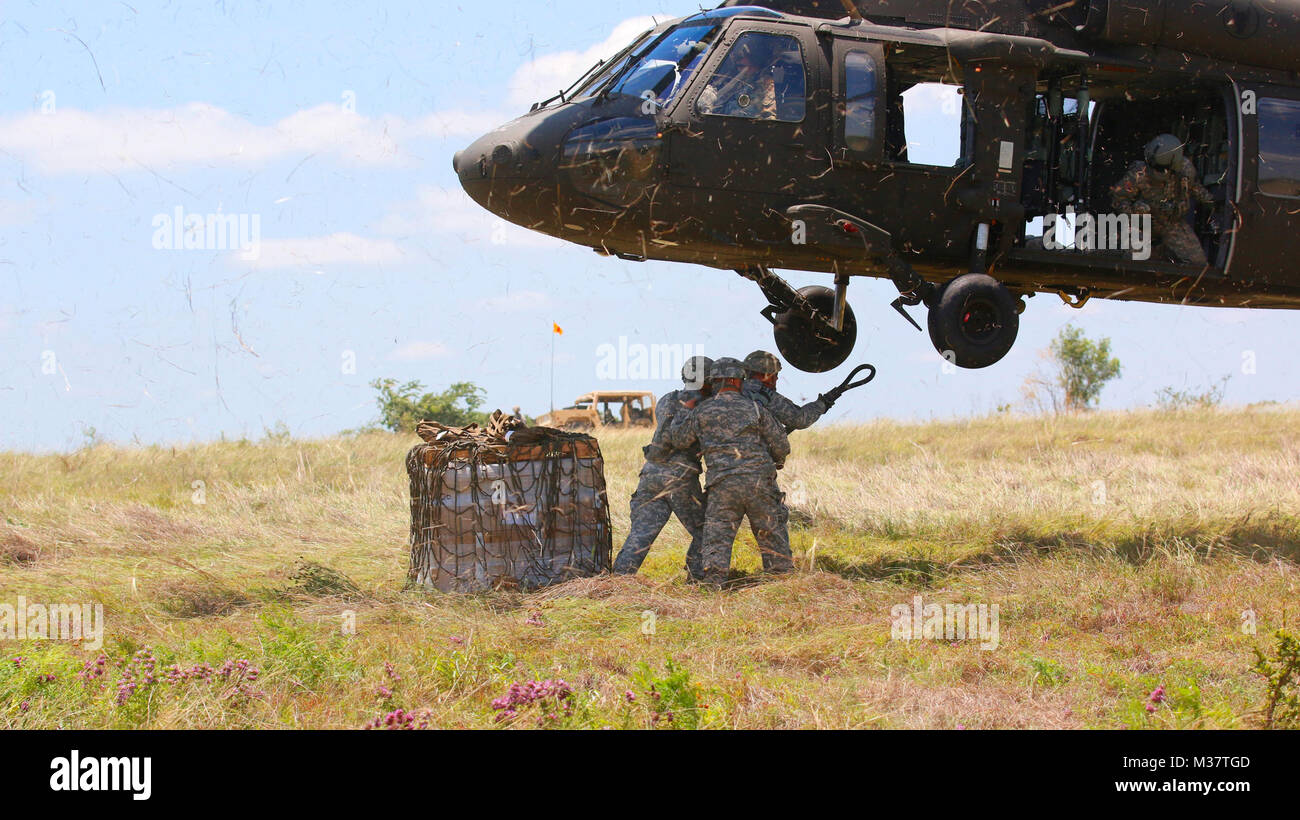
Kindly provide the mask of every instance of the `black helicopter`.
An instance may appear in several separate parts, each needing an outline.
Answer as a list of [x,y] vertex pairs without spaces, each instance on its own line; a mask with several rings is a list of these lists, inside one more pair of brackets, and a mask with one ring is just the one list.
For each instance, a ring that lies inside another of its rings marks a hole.
[[[1300,270],[1288,263],[1300,220],[1300,0],[799,0],[755,6],[730,1],[713,10],[660,24],[587,72],[573,86],[457,153],[452,164],[471,198],[506,220],[624,259],[678,261],[734,270],[757,283],[771,304],[764,311],[783,357],[800,370],[823,373],[845,362],[856,341],[856,323],[845,298],[851,276],[889,277],[901,293],[893,306],[920,329],[905,308],[925,305],[934,347],[957,366],[981,369],[1000,361],[1015,343],[1025,297],[1052,292],[1077,308],[1092,298],[1253,308],[1300,308]],[[1214,203],[1191,214],[1209,265],[1186,265],[1111,248],[1100,250],[1052,247],[1030,229],[1043,218],[1108,210],[1111,190],[1155,135],[1174,134]],[[950,166],[909,162],[907,92],[927,84],[957,92],[953,123],[961,153]],[[793,288],[774,269],[827,272],[835,287]]]

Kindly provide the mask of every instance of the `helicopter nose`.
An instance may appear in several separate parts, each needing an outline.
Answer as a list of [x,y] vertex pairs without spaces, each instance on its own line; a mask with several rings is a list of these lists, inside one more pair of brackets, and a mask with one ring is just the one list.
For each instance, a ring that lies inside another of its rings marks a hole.
[[464,150],[456,152],[452,159],[453,168],[463,189],[479,205],[503,219],[536,230],[552,232],[555,211],[553,182],[555,173],[554,162],[547,159],[551,152],[538,149],[548,144],[531,131],[527,123],[515,123],[496,130],[481,137]]
[[477,180],[494,179],[535,180],[543,174],[541,153],[534,148],[524,146],[519,139],[498,133],[493,133],[479,139],[466,149],[455,153],[453,157],[453,168],[463,185]]

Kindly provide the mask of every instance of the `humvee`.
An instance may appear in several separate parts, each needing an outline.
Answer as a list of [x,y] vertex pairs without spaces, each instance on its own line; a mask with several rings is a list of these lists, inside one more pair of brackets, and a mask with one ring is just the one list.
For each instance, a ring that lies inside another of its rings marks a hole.
[[536,421],[539,426],[573,430],[596,430],[608,427],[621,428],[654,427],[656,423],[654,394],[646,391],[595,391],[577,397],[571,406],[542,415]]

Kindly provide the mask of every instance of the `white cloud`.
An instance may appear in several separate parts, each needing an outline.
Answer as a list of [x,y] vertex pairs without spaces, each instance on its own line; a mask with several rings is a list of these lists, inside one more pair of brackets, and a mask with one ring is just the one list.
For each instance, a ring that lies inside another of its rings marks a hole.
[[443,139],[477,137],[508,118],[497,112],[440,111],[412,120],[394,116],[366,117],[332,103],[298,111],[269,126],[257,125],[217,107],[203,103],[192,103],[170,109],[115,109],[98,112],[62,108],[57,114],[28,114],[0,119],[0,150],[31,163],[44,173],[116,172],[146,168],[160,171],[198,165],[257,165],[288,156],[319,154],[362,165],[393,165],[416,161],[406,148],[412,141],[427,138]]
[[264,270],[303,267],[320,267],[332,265],[373,266],[401,264],[408,260],[405,253],[394,241],[383,239],[372,239],[348,233],[336,233],[328,236],[299,238],[263,240],[257,245],[255,258],[247,258],[243,252],[232,251],[230,258],[255,269]]
[[632,42],[635,37],[653,26],[655,22],[649,17],[635,17],[619,23],[607,39],[583,51],[568,51],[540,56],[518,69],[509,83],[508,99],[512,105],[525,107],[553,96],[573,83],[598,60],[609,59]]
[[430,185],[422,185],[417,190],[417,199],[397,205],[379,224],[379,232],[391,236],[417,236],[431,234],[455,236],[466,244],[491,244],[505,247],[554,248],[564,244],[561,240],[508,223],[475,203],[464,191],[457,189],[450,190]]
[[[367,117],[332,102],[297,111],[270,125],[259,125],[208,103],[194,102],[168,109],[118,108],[96,111],[62,108],[51,114],[37,113],[0,117],[0,151],[30,163],[43,173],[115,173],[146,168],[161,172],[194,166],[259,165],[288,156],[321,155],[361,165],[399,165],[418,161],[409,148],[411,142],[422,139],[452,140],[479,137],[512,118],[503,111],[444,110],[411,119],[389,115]],[[624,20],[606,40],[586,50],[543,55],[517,69],[508,85],[508,109],[516,112],[567,87],[598,59],[611,57],[653,23],[649,17]]]
[[450,353],[447,347],[440,342],[424,341],[414,341],[400,347],[388,356],[393,360],[414,362],[423,361],[444,357]]

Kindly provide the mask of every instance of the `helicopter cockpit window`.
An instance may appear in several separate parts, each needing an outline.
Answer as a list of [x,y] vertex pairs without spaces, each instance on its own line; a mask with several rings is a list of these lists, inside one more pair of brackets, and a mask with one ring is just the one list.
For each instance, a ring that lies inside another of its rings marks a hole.
[[603,86],[608,81],[610,77],[618,73],[626,66],[638,49],[642,47],[652,34],[648,30],[612,58],[596,65],[575,83],[576,89],[572,94],[570,98],[578,98],[588,95]]
[[747,31],[739,37],[697,100],[697,109],[701,114],[798,123],[804,119],[806,104],[806,77],[801,47],[795,37]]
[[1258,178],[1260,191],[1267,195],[1294,198],[1300,197],[1300,101],[1271,98],[1260,98],[1259,103],[1259,146],[1260,154]]
[[702,62],[718,35],[720,28],[716,23],[696,25],[684,25],[670,31],[662,37],[646,52],[639,55],[634,64],[624,70],[613,89],[613,93],[642,97],[655,102],[658,108],[666,107],[686,85],[692,73]]
[[866,52],[857,51],[846,54],[845,62],[844,143],[849,150],[864,153],[870,151],[876,134],[877,65],[873,56]]

